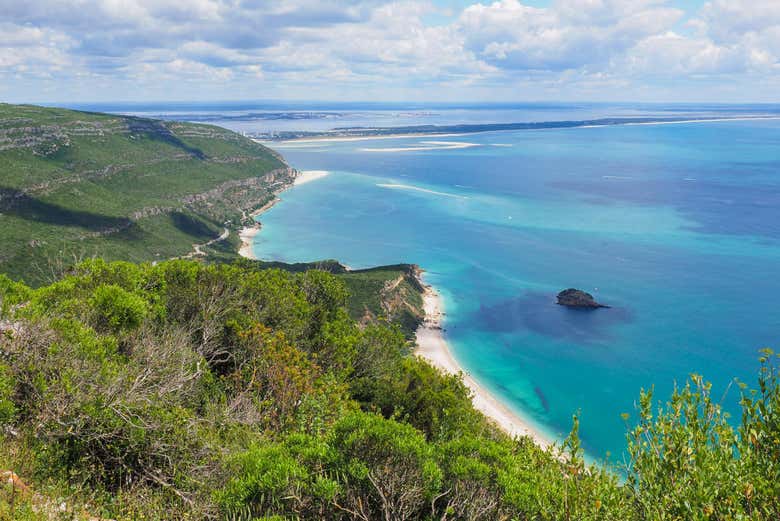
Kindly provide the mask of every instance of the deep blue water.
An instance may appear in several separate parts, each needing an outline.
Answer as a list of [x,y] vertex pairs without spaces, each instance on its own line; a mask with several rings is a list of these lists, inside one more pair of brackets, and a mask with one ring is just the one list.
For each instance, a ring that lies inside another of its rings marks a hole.
[[[753,383],[759,347],[777,346],[780,322],[780,121],[732,121],[728,122],[486,133],[466,136],[277,145],[294,168],[332,171],[329,176],[283,193],[283,201],[261,217],[264,226],[254,245],[258,257],[290,261],[337,258],[354,267],[403,262],[419,263],[446,300],[446,334],[458,359],[477,379],[521,413],[555,436],[568,433],[573,412],[581,412],[581,434],[591,457],[621,453],[626,427],[619,414],[631,411],[640,389],[655,386],[657,397],[667,398],[674,384],[694,371],[713,381],[716,394],[725,391],[734,377]],[[571,286],[586,290],[613,307],[584,313],[555,305],[556,292]],[[479,145],[468,148],[403,151],[386,150],[410,147],[437,147],[430,142],[467,142]],[[725,400],[732,409],[738,397],[733,387]]]
[[[666,400],[675,384],[696,371],[713,382],[716,396],[725,391],[735,376],[751,384],[755,379],[758,349],[780,343],[780,121],[732,121],[703,123],[483,133],[469,136],[286,144],[272,143],[295,168],[332,171],[328,177],[286,191],[280,203],[261,217],[264,226],[254,247],[259,257],[297,262],[334,257],[356,268],[401,262],[419,263],[446,299],[446,334],[463,366],[506,403],[556,437],[569,431],[573,412],[581,412],[581,434],[591,458],[623,451],[625,426],[619,414],[632,411],[640,389],[655,386],[656,396]],[[494,104],[238,102],[83,105],[78,108],[207,122],[246,132],[285,130],[325,130],[335,127],[582,120],[606,117],[780,114],[780,106],[585,104]],[[613,308],[584,313],[555,306],[555,293],[571,285],[589,291]],[[379,149],[434,147],[427,142],[467,142],[479,145],[470,148],[393,151]],[[738,390],[732,385],[723,403],[735,411]]]

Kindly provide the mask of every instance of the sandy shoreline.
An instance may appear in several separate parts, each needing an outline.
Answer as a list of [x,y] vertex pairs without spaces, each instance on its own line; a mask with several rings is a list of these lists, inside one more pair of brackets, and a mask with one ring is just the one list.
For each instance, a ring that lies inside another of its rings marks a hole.
[[258,223],[255,225],[250,227],[246,227],[240,230],[239,237],[241,240],[241,246],[239,250],[239,255],[245,258],[256,260],[256,257],[252,251],[253,239],[260,230],[260,224]]
[[553,441],[533,427],[530,423],[510,410],[484,388],[467,372],[461,367],[453,356],[445,339],[441,327],[441,322],[443,315],[442,301],[435,289],[425,284],[425,292],[423,296],[426,319],[416,332],[418,347],[414,353],[443,371],[452,374],[462,373],[464,383],[473,393],[472,400],[476,409],[495,422],[500,428],[511,436],[530,436],[541,448],[547,448],[552,445]]
[[330,171],[320,170],[310,170],[308,171],[301,171],[294,181],[294,186],[296,186],[320,179],[329,175]]
[[289,144],[312,144],[330,142],[342,142],[384,139],[425,138],[455,137],[498,132],[512,132],[520,130],[527,130],[531,131],[588,128],[600,128],[610,126],[666,125],[717,122],[767,120],[776,120],[780,117],[771,115],[756,115],[750,116],[716,118],[708,119],[694,119],[670,121],[659,121],[633,122],[587,125],[583,125],[568,127],[544,127],[521,129],[495,129],[458,132],[427,132],[388,134],[344,136],[331,136],[327,134],[279,140],[269,139],[259,139],[253,138],[253,141],[269,146]]
[[[472,391],[472,400],[476,409],[495,422],[497,426],[511,436],[530,436],[542,449],[552,445],[553,441],[533,427],[530,423],[510,410],[477,382],[471,375],[462,368],[452,354],[443,334],[441,325],[444,312],[441,298],[433,287],[425,284],[420,277],[420,282],[425,288],[423,299],[426,318],[423,324],[417,329],[416,334],[418,346],[415,353],[445,372],[453,374],[462,373],[464,384]],[[252,250],[253,240],[261,229],[261,224],[256,221],[253,225],[243,228],[239,233],[242,243],[238,254],[246,258],[257,259]],[[328,176],[329,171],[305,171],[299,173],[291,186],[303,184]],[[251,214],[253,219],[271,208],[281,200],[277,197]]]
[[[369,135],[345,136],[330,136],[326,135],[288,139],[277,141],[275,143],[288,143],[292,144],[311,143],[334,142],[341,142],[360,141],[382,139],[398,139],[407,138],[432,137],[436,138],[441,137],[453,137],[467,135],[464,133],[407,133],[391,134]],[[254,141],[264,144],[269,143],[274,143],[274,140],[263,140],[255,139]]]
[[[241,240],[241,245],[238,252],[240,256],[250,259],[257,260],[252,248],[254,238],[260,231],[262,226],[259,222],[255,221],[252,225],[242,228],[239,232],[239,237]],[[296,186],[310,182],[327,176],[330,172],[322,170],[313,170],[309,171],[299,171],[292,184],[284,188],[286,189],[292,186]],[[269,210],[281,200],[277,195],[272,200],[250,214],[250,216],[254,221],[254,218]]]
[[252,225],[242,228],[239,232],[239,237],[241,240],[241,245],[238,252],[240,256],[257,261],[257,257],[254,254],[252,248],[254,238],[260,231],[262,227],[260,223],[254,220],[254,218],[268,210],[282,200],[275,195],[273,199],[261,207],[250,214],[250,218],[254,221]]

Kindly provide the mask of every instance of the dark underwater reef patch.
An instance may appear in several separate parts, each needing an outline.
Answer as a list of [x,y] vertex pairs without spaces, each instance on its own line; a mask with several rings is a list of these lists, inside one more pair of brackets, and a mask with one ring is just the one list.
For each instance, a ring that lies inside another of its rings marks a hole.
[[517,297],[501,301],[491,305],[481,305],[473,318],[480,328],[491,331],[505,333],[527,330],[553,338],[580,343],[596,343],[608,341],[612,338],[611,331],[614,326],[631,322],[633,318],[630,310],[620,307],[615,307],[595,314],[588,310],[567,308],[555,304],[555,295],[538,292],[527,292]]

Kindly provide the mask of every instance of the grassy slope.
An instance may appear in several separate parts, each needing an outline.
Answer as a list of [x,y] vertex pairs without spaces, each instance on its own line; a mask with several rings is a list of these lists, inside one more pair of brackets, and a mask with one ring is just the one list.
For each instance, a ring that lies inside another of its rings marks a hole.
[[96,255],[107,258],[137,261],[162,259],[190,252],[193,243],[204,242],[220,234],[226,220],[237,224],[246,212],[270,200],[273,192],[291,181],[285,164],[274,152],[237,134],[217,127],[39,107],[0,104],[0,245],[0,271],[36,284],[48,279],[52,262]]
[[398,324],[408,337],[412,335],[424,317],[421,285],[416,277],[416,267],[409,265],[395,265],[348,272],[340,276],[346,284],[351,296],[348,307],[351,316],[355,319],[361,321],[382,317]]
[[[227,220],[231,229],[246,217],[247,211],[262,205],[290,181],[288,173],[267,174],[287,167],[274,152],[237,134],[218,127],[39,107],[0,104],[0,245],[0,271],[35,285],[55,279],[73,261],[96,255],[110,260],[155,261],[190,253],[193,243],[203,243],[219,235]],[[380,317],[398,322],[409,337],[422,317],[422,303],[410,265],[401,265],[347,273],[336,261],[306,264],[257,263],[257,267],[279,267],[293,272],[316,268],[337,273],[346,283],[352,295],[348,311],[357,320]],[[236,261],[239,240],[233,232],[228,238],[204,249],[212,262]],[[227,185],[257,180],[253,185]]]

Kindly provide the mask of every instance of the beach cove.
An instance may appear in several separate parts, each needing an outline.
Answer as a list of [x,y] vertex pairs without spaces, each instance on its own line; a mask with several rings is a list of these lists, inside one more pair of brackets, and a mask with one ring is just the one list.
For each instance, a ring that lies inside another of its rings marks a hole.
[[421,280],[425,288],[423,299],[426,318],[424,323],[419,327],[416,333],[417,348],[414,354],[426,360],[435,367],[448,374],[461,375],[466,386],[471,392],[474,407],[490,419],[502,430],[513,437],[528,436],[539,446],[546,449],[551,447],[556,442],[530,423],[530,422],[511,410],[476,381],[458,362],[453,355],[444,334],[444,311],[443,302],[436,289]]
[[[555,443],[549,436],[543,433],[526,419],[511,410],[482,386],[470,375],[460,365],[453,355],[444,334],[444,305],[441,297],[434,287],[425,283],[422,274],[419,280],[425,289],[423,296],[423,306],[425,313],[425,319],[416,332],[417,348],[414,355],[422,357],[435,367],[448,374],[462,375],[463,381],[472,393],[472,400],[476,409],[490,419],[502,430],[511,436],[529,436],[542,448],[549,448]],[[239,233],[242,243],[239,254],[245,258],[257,259],[252,249],[253,240],[263,227],[259,221],[254,225],[243,228]],[[290,188],[321,179],[328,175],[328,171],[301,171]],[[256,221],[262,214],[282,201],[278,197],[251,214]]]
[[[268,203],[251,213],[249,217],[255,221],[253,225],[242,228],[238,234],[241,241],[241,245],[239,249],[239,255],[246,258],[252,259],[256,259],[253,249],[253,239],[261,231],[261,223],[255,219],[272,208],[276,204],[281,201],[277,193],[275,198]],[[306,171],[298,172],[293,183],[293,186],[301,185],[327,176],[330,172],[317,170]]]
[[[425,146],[423,137],[351,141],[283,143],[285,158],[298,169],[330,171],[330,175],[284,193],[284,202],[263,214],[263,231],[253,238],[253,251],[259,258],[295,262],[336,258],[356,268],[399,262],[415,263],[426,269],[426,282],[437,288],[446,309],[446,338],[450,354],[464,373],[545,440],[560,441],[569,433],[573,413],[581,417],[581,435],[588,454],[597,459],[623,450],[625,426],[620,413],[631,413],[640,389],[653,387],[661,400],[692,371],[705,375],[722,394],[734,377],[751,380],[760,346],[773,345],[780,319],[768,297],[780,282],[778,268],[780,228],[768,204],[775,190],[771,164],[780,139],[780,125],[774,121],[728,121],[684,125],[652,125],[495,133],[453,137],[453,142],[474,144],[459,148]],[[555,294],[568,287],[580,287],[613,308],[584,314],[555,305]],[[740,144],[731,150],[716,146],[724,139]],[[738,400],[734,391],[725,397],[727,410]],[[436,356],[437,365],[447,370],[446,357]],[[755,197],[757,185],[762,185],[762,202]]]

